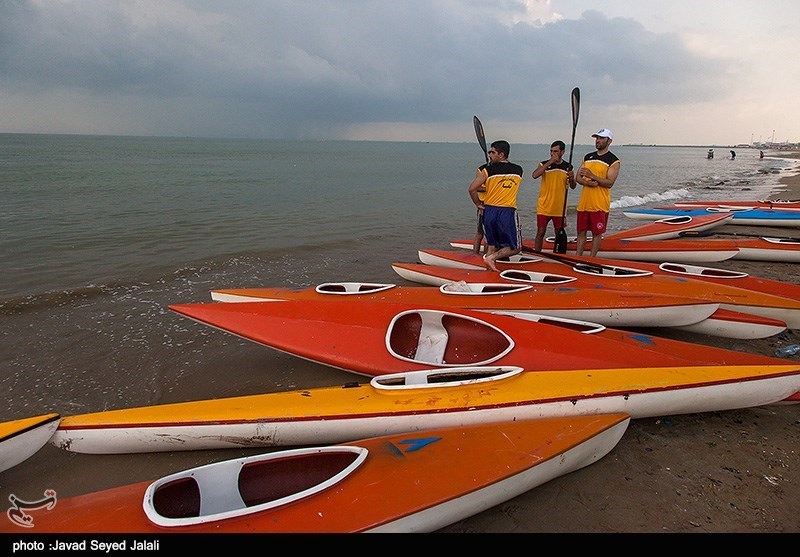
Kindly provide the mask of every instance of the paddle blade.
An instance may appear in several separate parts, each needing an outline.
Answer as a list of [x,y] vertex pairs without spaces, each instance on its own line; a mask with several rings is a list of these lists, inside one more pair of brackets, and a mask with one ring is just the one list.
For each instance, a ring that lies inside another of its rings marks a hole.
[[572,114],[573,128],[577,126],[579,116],[580,104],[580,91],[578,87],[575,87],[572,91],[571,96]]
[[478,142],[484,153],[486,162],[488,163],[488,153],[486,141],[482,123],[476,115],[473,117],[473,121],[476,135]]
[[563,254],[567,252],[568,237],[565,229],[562,227],[556,229],[555,234],[553,253]]

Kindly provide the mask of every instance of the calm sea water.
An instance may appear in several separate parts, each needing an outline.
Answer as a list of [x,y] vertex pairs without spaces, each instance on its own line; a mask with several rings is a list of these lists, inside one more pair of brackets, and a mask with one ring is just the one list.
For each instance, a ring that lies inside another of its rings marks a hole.
[[[346,142],[315,142],[26,135],[0,135],[0,391],[11,394],[0,400],[0,422],[52,411],[67,415],[118,408],[340,384],[354,379],[352,375],[273,351],[179,317],[168,310],[169,303],[209,302],[211,288],[297,285],[346,280],[398,282],[390,263],[415,261],[418,248],[447,248],[449,240],[473,236],[475,214],[466,190],[484,156],[477,144]],[[616,147],[612,150],[622,159],[622,173],[612,192],[611,231],[635,226],[620,213],[623,207],[658,204],[681,198],[765,198],[797,161],[758,158],[758,151],[742,149],[735,160],[706,158],[706,148]],[[48,445],[27,462],[3,473],[0,479],[0,500],[8,500],[9,492],[33,500],[52,487],[62,496],[144,479],[231,455],[231,451],[105,456],[71,454]],[[529,176],[536,163],[549,156],[548,145],[513,145],[511,158],[528,172],[518,199],[524,234],[533,237],[537,184]],[[574,149],[575,163],[593,147],[581,144]]]
[[[49,293],[170,279],[197,267],[230,268],[235,275],[245,264],[291,257],[309,250],[318,250],[325,266],[327,249],[348,244],[354,253],[389,250],[412,259],[418,247],[444,244],[453,236],[472,235],[473,209],[465,191],[484,155],[475,143],[302,142],[31,135],[0,135],[0,220],[3,232],[0,242],[0,301],[27,299]],[[755,150],[740,150],[737,160],[705,159],[706,148],[614,147],[624,166],[613,192],[613,209],[670,201],[678,198],[745,197],[768,194],[789,162],[775,159],[759,160]],[[527,177],[518,200],[525,234],[532,237],[538,183]],[[530,172],[548,153],[547,145],[514,145],[511,158]],[[615,210],[610,223],[612,231],[633,226]],[[572,153],[575,163],[592,147],[579,144]],[[294,267],[289,260],[283,266],[290,276]],[[578,194],[572,193],[570,207],[574,207]]]

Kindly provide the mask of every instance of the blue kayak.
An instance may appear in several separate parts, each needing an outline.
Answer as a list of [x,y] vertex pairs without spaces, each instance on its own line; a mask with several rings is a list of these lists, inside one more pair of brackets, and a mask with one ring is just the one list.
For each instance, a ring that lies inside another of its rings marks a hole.
[[746,225],[784,227],[800,227],[800,211],[790,211],[778,209],[772,209],[745,207],[712,207],[702,208],[662,207],[663,208],[639,209],[632,209],[622,212],[627,217],[638,220],[654,220],[676,216],[690,216],[697,217],[714,213],[733,213],[733,218],[725,224],[737,225]]

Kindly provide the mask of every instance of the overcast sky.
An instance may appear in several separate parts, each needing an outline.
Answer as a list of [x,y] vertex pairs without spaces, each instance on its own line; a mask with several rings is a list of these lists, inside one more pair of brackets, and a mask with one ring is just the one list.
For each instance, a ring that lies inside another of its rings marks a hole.
[[604,126],[613,129],[616,143],[723,145],[760,141],[800,141],[800,66],[798,62],[800,3],[795,0],[385,0],[0,0],[0,132],[12,132],[263,138],[473,141],[472,114],[480,116],[490,139],[505,137],[513,143],[547,143],[556,138],[570,140],[572,125],[569,95],[576,85],[582,92],[576,143],[591,143],[591,134]]

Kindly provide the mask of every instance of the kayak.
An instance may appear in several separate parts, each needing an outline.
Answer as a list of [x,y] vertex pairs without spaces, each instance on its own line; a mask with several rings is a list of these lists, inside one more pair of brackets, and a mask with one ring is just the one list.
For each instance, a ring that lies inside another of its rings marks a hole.
[[[732,242],[710,245],[706,245],[688,240],[670,240],[671,244],[666,244],[662,241],[638,240],[604,238],[597,256],[626,260],[656,262],[675,261],[694,263],[703,263],[724,261],[733,258],[738,252],[736,245]],[[472,240],[458,240],[450,243],[452,247],[472,249]],[[552,252],[554,247],[554,237],[546,237],[543,242],[543,249]],[[567,245],[567,253],[575,253],[577,245],[575,238],[569,238]],[[523,240],[523,246],[531,250],[535,247],[533,241]]]
[[604,414],[465,425],[363,439],[340,445],[292,449],[212,463],[157,479],[60,500],[49,512],[35,513],[34,533],[295,533],[431,532],[497,505],[553,479],[589,465],[604,457],[617,445],[631,420],[627,414]]
[[32,417],[14,420],[0,423],[0,473],[22,462],[40,450],[48,441],[59,425],[60,415],[55,413],[50,413]]
[[655,220],[671,216],[698,216],[713,213],[717,214],[722,213],[734,215],[728,224],[735,225],[767,226],[778,227],[800,227],[800,211],[788,211],[772,208],[734,207],[706,207],[694,208],[669,206],[649,209],[632,209],[622,212],[625,216],[638,220]]
[[671,340],[641,333],[612,329],[593,323],[526,314],[522,317],[495,313],[454,310],[421,309],[411,304],[361,302],[346,304],[321,301],[292,301],[279,303],[185,304],[169,307],[179,314],[257,343],[312,361],[361,375],[372,376],[436,367],[499,365],[519,365],[530,371],[597,368],[658,367],[706,363],[713,365],[775,363],[772,358]]
[[[748,339],[766,338],[784,332],[788,327],[786,323],[780,320],[746,312],[748,307],[742,302],[753,303],[774,300],[778,302],[777,309],[797,306],[800,319],[800,303],[784,298],[775,297],[750,291],[743,291],[742,295],[737,297],[729,296],[728,299],[738,303],[739,311],[728,310],[721,307],[706,319],[696,324],[674,328],[695,333],[729,338]],[[398,275],[407,280],[423,284],[438,286],[452,282],[462,281],[469,282],[499,281],[540,283],[540,281],[568,281],[577,282],[577,286],[605,288],[602,277],[598,280],[587,277],[559,275],[520,268],[508,268],[498,273],[487,270],[475,270],[426,264],[393,263],[392,267]],[[662,286],[674,287],[674,280],[649,274],[650,282],[623,280],[607,287],[633,290],[638,289],[647,289],[648,285],[658,288]],[[698,296],[706,297],[718,301],[725,298],[725,291],[733,291],[732,287],[714,286],[699,281],[690,285],[698,289]],[[554,264],[542,261],[542,268],[559,264]],[[723,290],[718,294],[714,289]],[[572,273],[579,275],[574,269]]]
[[588,321],[608,326],[623,327],[668,327],[694,324],[706,319],[718,309],[719,304],[675,295],[661,295],[644,292],[604,291],[573,287],[569,285],[551,286],[538,286],[523,284],[495,283],[459,285],[444,285],[439,288],[351,282],[330,282],[307,288],[275,287],[213,290],[211,296],[214,301],[233,301],[238,300],[261,301],[310,300],[348,302],[348,307],[358,300],[374,302],[398,302],[412,304],[419,308],[438,307],[524,314],[533,314]]
[[611,239],[621,239],[643,241],[649,241],[679,238],[683,234],[690,232],[705,232],[722,225],[733,218],[733,214],[720,213],[697,216],[691,216],[687,215],[662,218],[650,223],[611,234],[604,235],[604,241]]
[[97,412],[64,418],[51,443],[66,450],[80,453],[107,454],[342,443],[355,439],[405,432],[418,432],[436,428],[565,416],[626,413],[633,419],[728,410],[772,404],[784,400],[800,391],[800,364],[780,361],[774,364],[684,366],[657,368],[591,369],[533,372],[514,366],[432,369],[373,377],[369,383],[350,383],[338,386]]
[[[636,267],[641,270],[682,279],[695,279],[719,285],[735,286],[740,288],[787,298],[796,301],[800,301],[800,285],[754,276],[747,273],[734,270],[670,262],[655,264],[643,262],[637,262]],[[571,255],[567,257],[557,254],[550,254],[542,252],[540,256],[572,265],[582,263],[586,263],[593,267],[599,266],[607,266],[612,268],[621,265],[630,265],[627,261]],[[791,324],[789,328],[798,328]]]
[[724,208],[735,207],[747,207],[763,209],[800,210],[800,200],[791,200],[777,199],[775,200],[729,200],[705,201],[693,200],[675,202],[673,205],[679,207],[701,208],[712,207],[720,207]]
[[732,259],[736,259],[760,261],[771,261],[789,263],[800,263],[800,239],[779,237],[765,237],[743,238],[739,237],[720,239],[704,237],[705,235],[694,237],[689,231],[683,237],[688,239],[697,238],[693,240],[713,245],[716,241],[727,243],[733,240],[739,251]]
[[[506,282],[525,282],[530,279],[527,273],[539,273],[575,279],[574,286],[599,290],[618,290],[630,292],[639,291],[662,295],[678,295],[719,304],[722,309],[757,315],[784,322],[790,328],[800,327],[800,301],[776,294],[756,292],[731,285],[717,284],[654,273],[651,265],[640,263],[613,264],[609,263],[596,264],[594,258],[571,256],[561,257],[543,252],[536,255],[521,254],[496,263]],[[449,266],[472,270],[477,274],[482,267],[481,257],[470,252],[454,250],[418,250],[418,257],[423,264],[440,267]],[[412,281],[414,276],[421,277],[425,268],[411,264],[394,264],[393,269],[407,279]],[[464,276],[437,269],[439,277],[455,280],[467,280]],[[483,275],[469,275],[471,281],[483,276],[490,280],[500,276],[487,270]],[[428,269],[427,274],[433,273],[434,269]]]
[[759,339],[771,337],[786,331],[788,327],[785,322],[767,317],[720,308],[706,320],[696,324],[675,328],[688,332],[705,335],[739,339]]

